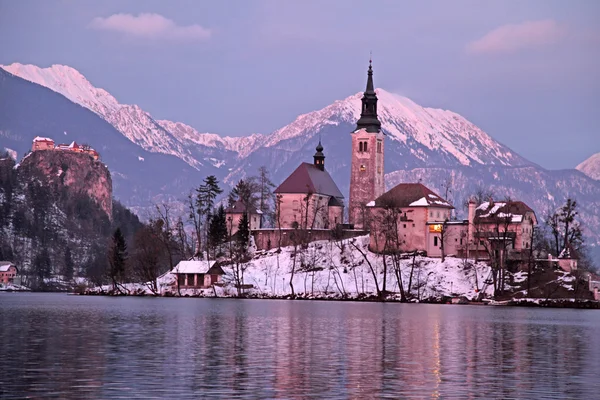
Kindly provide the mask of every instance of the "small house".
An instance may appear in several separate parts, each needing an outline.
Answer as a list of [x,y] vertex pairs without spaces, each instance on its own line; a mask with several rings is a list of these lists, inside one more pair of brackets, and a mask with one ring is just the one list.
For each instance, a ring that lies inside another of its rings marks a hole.
[[169,272],[176,276],[175,286],[177,286],[181,289],[198,289],[207,288],[222,281],[222,276],[225,274],[222,268],[215,261],[199,260],[187,260],[185,261],[181,261]]
[[6,284],[13,283],[16,276],[18,272],[18,270],[14,264],[10,262],[6,261],[0,261],[0,283]]

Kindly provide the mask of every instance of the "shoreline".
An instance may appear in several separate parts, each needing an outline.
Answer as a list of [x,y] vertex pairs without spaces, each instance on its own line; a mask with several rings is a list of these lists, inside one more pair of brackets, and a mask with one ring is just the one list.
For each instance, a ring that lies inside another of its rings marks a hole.
[[116,294],[104,292],[100,293],[95,292],[75,293],[73,292],[68,294],[84,296],[135,297],[174,298],[221,299],[260,300],[315,301],[363,302],[372,303],[424,304],[435,304],[469,306],[512,307],[549,308],[596,309],[600,309],[600,301],[585,299],[564,298],[558,299],[544,299],[540,298],[516,299],[505,300],[498,304],[494,304],[490,302],[476,301],[469,301],[461,303],[452,303],[452,297],[445,297],[441,299],[428,299],[417,301],[402,301],[398,298],[390,298],[383,300],[374,295],[367,295],[355,297],[344,297],[300,295],[293,297],[290,295],[266,295],[254,294],[240,297],[236,296],[205,296],[200,294],[192,295],[187,294],[180,296],[172,294],[166,295],[156,295],[144,293],[132,294]]

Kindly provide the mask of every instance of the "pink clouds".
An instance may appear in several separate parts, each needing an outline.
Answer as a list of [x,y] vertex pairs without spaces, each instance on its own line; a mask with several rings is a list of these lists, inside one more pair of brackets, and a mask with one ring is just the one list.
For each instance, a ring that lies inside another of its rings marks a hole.
[[174,21],[159,14],[151,13],[142,13],[137,16],[122,13],[112,15],[106,18],[99,17],[95,18],[90,22],[89,27],[95,29],[119,32],[131,36],[143,38],[155,39],[162,38],[176,40],[207,40],[211,35],[211,31],[208,29],[196,24],[187,26],[179,26]]
[[509,24],[501,26],[489,32],[481,38],[470,43],[466,47],[467,52],[472,53],[512,53],[526,49],[544,46],[554,43],[564,36],[566,29],[553,20],[542,20],[540,21],[528,21],[518,24]]

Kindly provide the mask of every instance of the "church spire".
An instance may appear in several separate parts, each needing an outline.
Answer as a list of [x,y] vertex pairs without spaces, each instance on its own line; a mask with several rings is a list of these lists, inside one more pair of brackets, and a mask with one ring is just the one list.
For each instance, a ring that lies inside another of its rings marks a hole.
[[366,89],[362,98],[362,107],[361,116],[357,123],[357,130],[362,129],[366,129],[367,132],[379,132],[381,128],[381,124],[377,116],[377,102],[378,100],[374,88],[372,63],[370,59],[369,64],[368,75]]
[[313,157],[314,157],[314,165],[322,171],[324,171],[324,161],[325,157],[323,153],[323,147],[320,139],[319,142],[316,148],[316,152]]

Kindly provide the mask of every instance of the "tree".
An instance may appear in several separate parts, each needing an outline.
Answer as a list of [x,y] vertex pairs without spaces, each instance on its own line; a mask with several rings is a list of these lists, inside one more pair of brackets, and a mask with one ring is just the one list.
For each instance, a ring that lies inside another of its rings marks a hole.
[[234,246],[233,247],[233,275],[238,294],[240,297],[243,293],[244,277],[243,275],[249,259],[248,250],[249,238],[250,236],[249,221],[247,213],[243,213],[239,223]]
[[227,240],[227,224],[225,211],[223,206],[221,204],[213,216],[210,221],[208,233],[208,245],[212,248],[215,255],[220,253],[222,244]]
[[256,195],[258,191],[258,187],[256,183],[254,178],[251,177],[245,180],[241,179],[231,191],[228,196],[228,202],[230,207],[237,201],[241,202],[245,209],[253,208],[257,208],[258,199]]
[[71,251],[69,247],[65,248],[64,260],[63,275],[65,280],[70,282],[73,278],[74,270],[74,264]]
[[[204,179],[203,184],[196,189],[196,196],[195,209],[191,212],[198,214],[197,233],[199,245],[199,249],[201,249],[200,245],[202,233],[203,233],[205,237],[208,236],[208,229],[212,213],[214,209],[215,201],[219,194],[220,194],[224,191],[220,187],[217,179],[213,174]],[[206,231],[202,232],[201,227],[203,225]],[[206,247],[208,251],[208,242]]]
[[258,171],[259,175],[253,180],[256,182],[258,189],[258,208],[263,214],[269,218],[269,225],[273,225],[273,219],[274,219],[271,206],[273,199],[273,194],[272,189],[276,186],[270,179],[268,170],[265,166],[261,166]]
[[164,262],[168,255],[163,246],[161,240],[161,228],[156,220],[152,222],[138,231],[134,237],[134,245],[132,261],[134,274],[137,279],[148,287],[154,294],[158,293],[157,279],[164,270]]
[[567,249],[570,246],[576,249],[582,244],[583,240],[580,226],[576,218],[579,214],[576,201],[568,198],[566,203],[560,209],[558,213],[559,217],[559,221],[562,225],[562,230],[564,238],[563,249]]
[[122,234],[120,228],[117,228],[113,234],[109,250],[109,264],[110,266],[109,273],[113,286],[113,290],[121,292],[119,288],[119,283],[121,283],[125,277],[125,270],[127,258],[127,245],[125,239]]
[[46,279],[51,276],[51,261],[49,252],[47,248],[43,248],[35,257],[33,261],[34,283],[33,288],[40,290],[46,290],[47,288]]

